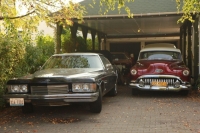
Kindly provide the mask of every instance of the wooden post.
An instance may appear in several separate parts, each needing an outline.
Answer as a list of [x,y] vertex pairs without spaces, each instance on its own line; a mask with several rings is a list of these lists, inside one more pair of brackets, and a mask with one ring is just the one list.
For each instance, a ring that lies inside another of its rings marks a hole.
[[56,25],[56,37],[55,50],[56,55],[57,54],[61,53],[61,35],[63,27],[63,26],[58,23],[60,22],[57,22]]

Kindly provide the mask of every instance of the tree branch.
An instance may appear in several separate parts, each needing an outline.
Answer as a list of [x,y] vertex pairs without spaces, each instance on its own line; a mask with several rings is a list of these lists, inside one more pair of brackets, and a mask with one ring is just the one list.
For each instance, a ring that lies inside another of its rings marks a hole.
[[33,11],[28,13],[24,15],[13,17],[6,17],[0,16],[0,20],[2,20],[6,18],[9,19],[15,19],[22,18],[34,13],[35,11],[36,10]]

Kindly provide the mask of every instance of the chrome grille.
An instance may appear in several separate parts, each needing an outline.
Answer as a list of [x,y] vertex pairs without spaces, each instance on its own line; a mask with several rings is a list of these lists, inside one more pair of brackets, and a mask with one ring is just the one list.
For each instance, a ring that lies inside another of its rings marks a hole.
[[145,85],[150,85],[152,81],[163,82],[167,82],[169,86],[170,85],[173,85],[174,83],[177,79],[172,78],[174,79],[170,78],[171,79],[165,78],[142,78],[142,79],[145,83]]
[[68,85],[50,85],[46,86],[31,86],[31,94],[36,95],[45,95],[60,94],[66,94],[69,92],[69,88]]

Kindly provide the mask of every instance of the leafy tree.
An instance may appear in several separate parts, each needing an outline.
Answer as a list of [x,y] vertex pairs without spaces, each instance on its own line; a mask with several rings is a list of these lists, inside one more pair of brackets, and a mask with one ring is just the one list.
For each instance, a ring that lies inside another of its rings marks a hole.
[[63,53],[70,52],[78,51],[81,52],[87,50],[87,46],[83,38],[84,37],[82,37],[77,33],[76,41],[76,45],[73,45],[73,43],[71,39],[71,33],[69,28],[65,28],[64,27],[63,32],[61,36],[61,43],[62,51]]
[[39,67],[40,66],[42,66],[49,57],[54,54],[54,39],[50,36],[46,36],[42,34],[39,34],[36,38],[36,44],[34,45],[30,43],[31,44],[26,44],[26,53],[24,57],[26,65],[27,66],[25,70],[29,73],[32,73],[36,71]]
[[1,0],[0,3],[0,10],[1,14],[0,16],[0,20],[9,21],[9,23],[13,23],[15,28],[19,27],[23,29],[25,28],[29,28],[31,27],[32,29],[36,27],[40,21],[44,20],[48,23],[49,22],[57,22],[63,20],[67,24],[72,24],[72,18],[76,18],[82,20],[82,16],[85,11],[83,7],[78,3],[71,2],[73,1],[71,0],[66,1],[64,0]]
[[[189,21],[194,22],[193,17],[193,15],[199,15],[200,11],[200,4],[199,0],[176,0],[177,6],[177,12],[183,12],[183,16],[177,21],[180,22],[184,22],[186,20],[191,20]],[[126,11],[129,17],[133,17],[134,12],[131,12],[130,8],[128,7],[128,3],[130,2],[134,2],[134,0],[93,0],[93,2],[94,3],[89,5],[93,6],[93,4],[99,4],[101,8],[100,7],[100,11],[102,14],[106,14],[109,10],[115,10],[117,6],[118,11],[119,9],[119,13],[122,8]]]
[[[72,18],[76,18],[80,20],[81,22],[83,19],[84,13],[86,13],[85,8],[78,3],[74,3],[73,0],[18,0],[1,0],[0,3],[0,13],[1,11],[0,19],[14,24],[14,27],[21,27],[22,29],[27,28],[36,30],[36,27],[40,21],[45,20],[49,25],[49,22],[61,22],[65,23],[69,25],[73,24]],[[130,17],[133,17],[133,14],[129,8],[128,5],[129,2],[134,2],[134,0],[92,0],[93,2],[89,5],[94,6],[92,5],[97,4],[101,7],[100,9],[102,14],[106,14],[109,10],[115,10],[115,9],[119,10],[119,14],[121,9],[124,9]],[[192,15],[193,14],[199,14],[200,8],[200,4],[198,0],[176,0],[177,6],[178,11],[183,11],[184,14],[180,20],[182,23],[186,18],[193,22]]]
[[[92,50],[92,39],[87,39],[87,50]],[[98,47],[100,46],[98,45],[99,43],[97,38],[95,38],[95,44],[94,49],[96,50],[100,49]]]
[[191,20],[189,21],[194,22],[193,17],[193,15],[199,15],[200,9],[200,1],[198,0],[181,0],[183,1],[179,0],[176,0],[177,6],[178,11],[182,11],[183,12],[183,16],[179,19],[179,22],[184,22],[186,20]]

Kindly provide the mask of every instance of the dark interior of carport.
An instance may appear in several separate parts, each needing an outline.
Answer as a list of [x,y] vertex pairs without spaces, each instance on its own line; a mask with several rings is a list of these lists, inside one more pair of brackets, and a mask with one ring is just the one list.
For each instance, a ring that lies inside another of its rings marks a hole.
[[[174,43],[176,47],[180,49],[182,53],[184,61],[191,71],[195,81],[198,79],[199,72],[199,68],[198,64],[199,60],[199,54],[198,27],[198,18],[194,17],[197,20],[193,23],[187,20],[183,23],[177,23],[177,22],[183,14],[177,12],[176,3],[175,1],[165,0],[154,1],[144,0],[136,0],[128,5],[134,15],[134,18],[129,18],[126,13],[122,8],[120,15],[118,10],[110,11],[105,15],[98,14],[100,9],[98,4],[93,5],[93,9],[88,5],[92,3],[92,0],[86,0],[80,3],[86,7],[87,13],[84,17],[84,23],[80,23],[76,20],[74,20],[74,24],[70,27],[73,40],[74,40],[74,46],[76,42],[76,36],[77,30],[82,31],[83,36],[86,41],[89,32],[91,35],[93,46],[94,51],[95,39],[97,36],[99,43],[98,45],[100,49],[108,50],[112,52],[123,52],[134,53],[136,58],[137,58],[139,52],[142,44],[146,45],[150,43],[161,42]],[[58,26],[57,31],[58,37],[61,33],[62,26]]]

